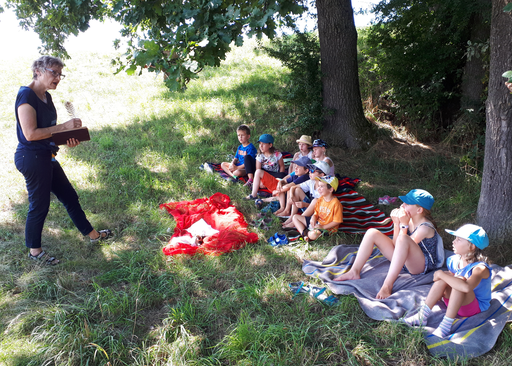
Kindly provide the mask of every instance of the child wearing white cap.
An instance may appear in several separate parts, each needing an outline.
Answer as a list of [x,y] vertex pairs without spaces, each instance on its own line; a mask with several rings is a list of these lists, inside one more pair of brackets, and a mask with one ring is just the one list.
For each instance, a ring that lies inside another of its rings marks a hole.
[[434,282],[425,302],[418,313],[411,317],[405,319],[406,323],[413,326],[423,326],[427,324],[427,320],[435,304],[442,299],[447,307],[446,314],[438,327],[432,334],[445,339],[451,333],[451,329],[455,316],[468,317],[486,310],[490,307],[491,293],[491,283],[492,271],[481,251],[489,245],[489,239],[484,229],[479,226],[467,223],[456,231],[445,229],[456,238],[452,241],[454,254],[446,260],[449,271],[438,270],[434,274]]

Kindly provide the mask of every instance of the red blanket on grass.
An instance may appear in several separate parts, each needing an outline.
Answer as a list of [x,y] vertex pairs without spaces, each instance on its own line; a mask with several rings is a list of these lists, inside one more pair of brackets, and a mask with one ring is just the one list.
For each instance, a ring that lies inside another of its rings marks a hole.
[[198,246],[192,245],[185,243],[169,244],[163,248],[163,252],[167,255],[186,254],[193,255],[197,252],[210,255],[219,255],[243,248],[247,242],[255,244],[258,240],[258,235],[247,231],[247,224],[243,216],[230,202],[229,196],[220,193],[216,193],[209,198],[203,198],[190,201],[172,202],[160,205],[161,210],[165,208],[176,220],[176,225],[172,238],[189,235],[186,229],[199,220],[204,219],[210,226],[219,231],[219,233],[205,237],[202,245]]

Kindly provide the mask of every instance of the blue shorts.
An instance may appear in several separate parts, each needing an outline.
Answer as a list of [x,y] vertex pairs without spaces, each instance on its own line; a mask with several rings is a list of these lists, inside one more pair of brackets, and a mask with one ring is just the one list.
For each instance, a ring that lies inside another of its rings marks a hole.
[[[306,194],[305,198],[304,198],[303,202],[307,203],[311,203],[311,201],[312,201],[310,197]],[[308,208],[300,208],[299,207],[298,212],[302,213]],[[308,225],[309,227],[309,222]]]

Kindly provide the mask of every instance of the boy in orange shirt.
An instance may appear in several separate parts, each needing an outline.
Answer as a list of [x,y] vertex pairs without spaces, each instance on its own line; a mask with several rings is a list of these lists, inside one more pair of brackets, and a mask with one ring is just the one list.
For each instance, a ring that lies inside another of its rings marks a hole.
[[[292,217],[293,222],[296,228],[301,234],[306,241],[313,241],[320,237],[322,233],[320,229],[327,230],[332,233],[336,233],[340,224],[343,220],[343,208],[340,202],[333,194],[338,187],[338,178],[331,176],[315,177],[318,181],[317,190],[320,194],[320,198],[313,200],[311,204],[315,207],[313,216],[310,217],[296,214]],[[308,228],[312,229],[308,232]]]

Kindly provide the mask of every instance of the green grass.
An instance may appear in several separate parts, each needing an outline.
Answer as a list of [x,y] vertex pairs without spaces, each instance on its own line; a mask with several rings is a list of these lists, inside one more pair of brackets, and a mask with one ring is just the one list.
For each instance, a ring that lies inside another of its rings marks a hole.
[[[379,365],[410,364],[421,365],[473,365],[510,363],[511,327],[506,327],[492,352],[470,361],[451,362],[430,357],[420,333],[398,324],[373,321],[366,316],[352,296],[342,296],[338,307],[329,308],[306,296],[293,299],[286,284],[302,280],[316,282],[304,275],[293,250],[270,248],[264,238],[277,230],[277,220],[269,233],[260,231],[261,241],[234,253],[217,257],[202,256],[166,258],[161,250],[169,239],[175,224],[168,214],[158,209],[161,203],[206,197],[218,191],[229,195],[249,221],[257,214],[254,205],[241,199],[246,192],[197,169],[205,161],[225,161],[238,145],[235,130],[240,123],[250,124],[253,142],[260,133],[274,133],[277,147],[294,152],[296,135],[281,135],[279,129],[289,110],[273,96],[284,85],[287,71],[276,61],[253,53],[250,45],[233,51],[221,68],[204,70],[184,94],[169,94],[160,77],[145,73],[141,76],[113,75],[109,55],[87,54],[66,63],[66,78],[52,94],[62,123],[67,119],[63,103],[71,100],[93,139],[73,149],[63,148],[57,157],[80,196],[82,206],[96,229],[111,228],[117,235],[110,245],[93,246],[77,232],[62,206],[54,199],[43,232],[43,247],[62,261],[57,267],[43,267],[25,259],[24,226],[28,203],[22,175],[14,168],[13,155],[17,144],[13,106],[18,86],[29,84],[31,59],[13,58],[0,77],[0,138],[4,153],[0,155],[0,295],[0,365],[9,365]],[[363,179],[358,189],[372,203],[385,194],[396,196],[417,187],[428,189],[436,198],[434,213],[440,228],[451,228],[474,219],[481,181],[459,169],[458,157],[438,149],[419,145],[390,145],[382,141],[367,152],[353,153],[334,148],[329,151],[340,174]],[[320,260],[335,244],[358,243],[362,237],[340,234],[311,244],[309,252],[301,245],[294,250]]]

